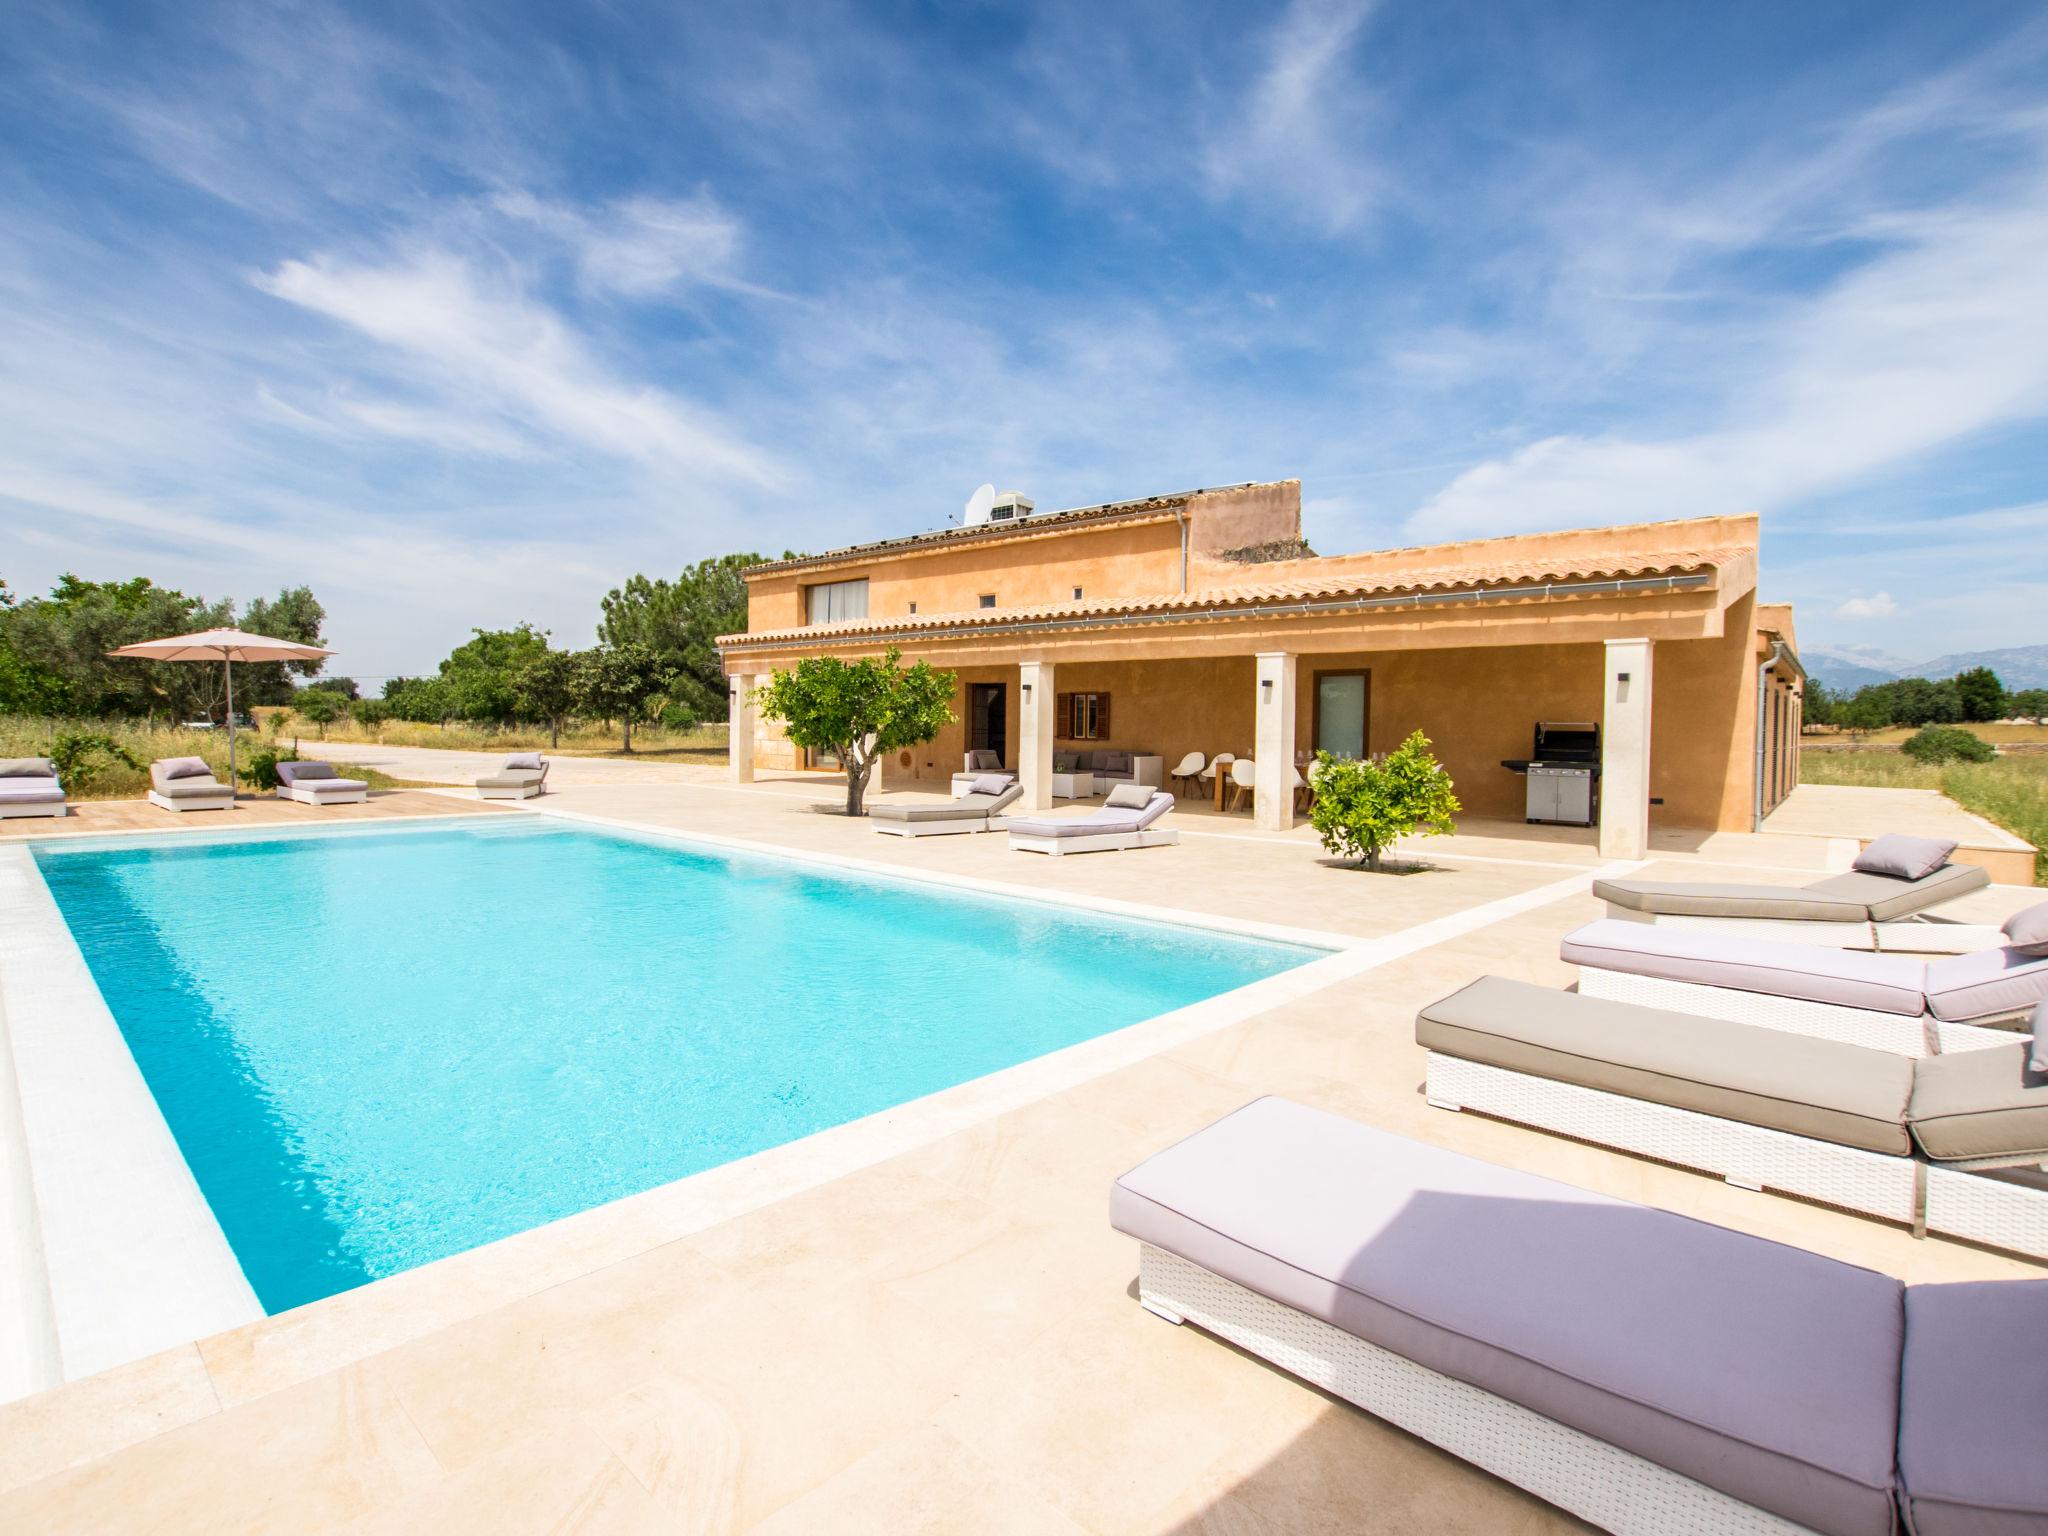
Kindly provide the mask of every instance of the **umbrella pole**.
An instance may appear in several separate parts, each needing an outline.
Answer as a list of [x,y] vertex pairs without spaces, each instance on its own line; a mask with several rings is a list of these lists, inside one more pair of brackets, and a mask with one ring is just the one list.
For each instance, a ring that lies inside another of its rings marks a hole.
[[223,658],[226,677],[226,700],[231,799],[238,794],[238,782],[236,770],[234,701],[232,687],[232,660],[224,653]]

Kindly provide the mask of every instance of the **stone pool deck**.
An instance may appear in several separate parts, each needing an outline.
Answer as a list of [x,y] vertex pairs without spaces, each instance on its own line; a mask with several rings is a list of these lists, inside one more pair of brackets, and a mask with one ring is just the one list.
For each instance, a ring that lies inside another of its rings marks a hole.
[[[45,1532],[848,1531],[1178,1533],[1336,1529],[1543,1532],[1582,1529],[1546,1506],[1192,1329],[1165,1326],[1132,1300],[1136,1249],[1105,1222],[1110,1180],[1151,1152],[1260,1094],[1282,1093],[1389,1129],[1922,1281],[2045,1274],[2021,1261],[1424,1104],[1411,1020],[1418,1006],[1488,971],[1564,986],[1557,937],[1601,911],[1586,889],[1598,855],[1572,830],[1479,824],[1418,849],[1428,867],[1380,877],[1328,866],[1307,833],[1257,834],[1245,818],[1181,812],[1179,847],[1055,860],[1008,852],[1001,837],[887,839],[832,813],[833,781],[800,775],[735,788],[713,770],[679,769],[642,782],[573,783],[510,814],[560,814],[664,828],[942,876],[1343,936],[1353,947],[1269,1007],[1229,1023],[1197,1018],[1126,1060],[1100,1053],[860,1125],[770,1164],[736,1165],[0,1408],[0,1529]],[[1663,838],[1646,875],[1797,883],[1842,860],[1842,838],[1770,833]],[[2043,893],[1995,886],[1956,915],[1995,920]],[[419,793],[443,811],[476,807],[460,796]]]

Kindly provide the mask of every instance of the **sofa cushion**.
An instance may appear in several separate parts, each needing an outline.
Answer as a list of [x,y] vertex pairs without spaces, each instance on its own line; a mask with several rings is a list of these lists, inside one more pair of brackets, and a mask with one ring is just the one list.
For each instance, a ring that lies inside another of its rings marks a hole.
[[1116,750],[1106,750],[1095,753],[1096,771],[1114,775],[1129,775],[1132,768],[1132,754],[1126,751]]
[[1916,1016],[1925,1010],[1926,962],[1909,957],[1769,941],[1731,933],[1647,925],[1619,919],[1601,919],[1572,932],[1561,942],[1560,955],[1566,962],[1670,980]]
[[1863,849],[1852,862],[1852,870],[1911,881],[1930,875],[1947,863],[1958,846],[1957,841],[1928,838],[1896,833],[1879,836]]
[[1084,755],[1069,751],[1067,752],[1054,752],[1053,771],[1059,773],[1067,773],[1079,771]]
[[2048,1037],[2048,1003],[2048,999],[2044,999],[2032,1012],[2023,1027],[2032,1037],[2030,1052],[2030,1063],[2035,1071],[2048,1073]]
[[968,771],[975,772],[1001,769],[1000,753],[987,749],[974,749],[967,754],[966,766]]
[[40,757],[0,759],[0,779],[15,778],[54,778],[58,775],[51,759]]
[[1144,809],[1150,802],[1154,792],[1150,787],[1133,784],[1119,784],[1110,790],[1105,799],[1105,808]]
[[277,765],[278,775],[288,783],[295,784],[318,780],[334,780],[340,777],[330,763],[319,761],[295,761]]
[[1990,884],[1989,872],[1977,865],[1950,863],[1918,879],[1906,880],[1887,875],[1854,870],[1814,883],[1807,888],[1810,894],[1847,897],[1864,904],[1872,921],[1894,921],[1931,908]]
[[2048,1280],[2003,1280],[1913,1286],[1906,1291],[1898,1457],[1902,1501],[1916,1536],[1978,1536],[2039,1531],[2048,1526],[2048,1460],[2038,1453],[2038,1435],[2048,1419],[2048,1375],[2027,1346],[2048,1328]]
[[2008,947],[2032,957],[2048,957],[2048,901],[2028,907],[2008,918],[2001,928]]
[[1805,887],[1755,885],[1595,880],[1593,895],[1623,909],[1655,914],[1729,918],[1856,922],[1868,921],[1868,903],[1849,896],[1819,894]]
[[182,757],[162,760],[153,765],[159,778],[164,781],[172,781],[190,778],[213,778],[213,772],[204,759],[197,757]]
[[977,775],[969,786],[968,793],[979,795],[996,796],[1001,795],[1016,782],[1010,775],[1002,773],[987,773]]
[[310,781],[301,780],[294,787],[312,794],[317,798],[344,796],[367,790],[367,782],[336,776],[318,778]]
[[1912,1144],[1904,1122],[1914,1080],[1912,1059],[1892,1053],[1755,1026],[1676,1013],[1488,976],[1424,1008],[1417,1017],[1416,1040],[1427,1049],[1521,1073],[1882,1153],[1907,1154]]
[[479,777],[474,783],[480,788],[512,788],[529,787],[542,783],[543,772],[528,770],[506,770],[498,773]]
[[1929,1157],[1946,1160],[2048,1153],[2048,1075],[2032,1068],[2029,1043],[2016,1038],[2012,1045],[1962,1051],[1917,1060],[1908,1120],[1915,1138]]
[[1430,1369],[1450,1375],[1818,1531],[1889,1536],[1903,1306],[1898,1281],[1801,1250],[1475,1160],[1278,1099],[1262,1099],[1150,1159],[1115,1182],[1111,1208],[1114,1227]]
[[536,751],[508,755],[503,766],[503,770],[510,771],[539,770],[543,767],[542,754]]
[[67,798],[58,780],[54,778],[0,778],[0,802],[19,804],[61,803]]
[[2048,995],[2048,958],[2003,947],[1964,954],[1944,956],[1926,963],[1926,989],[1928,1010],[1937,1018],[1950,1022],[2023,1014]]

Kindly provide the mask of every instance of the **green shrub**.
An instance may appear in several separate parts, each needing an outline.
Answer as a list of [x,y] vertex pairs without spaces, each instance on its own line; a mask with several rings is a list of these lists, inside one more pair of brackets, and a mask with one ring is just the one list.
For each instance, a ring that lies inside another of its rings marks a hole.
[[274,744],[268,744],[259,748],[245,761],[238,764],[239,776],[263,790],[275,790],[280,782],[277,770],[278,763],[294,761],[295,757],[291,750]]
[[122,745],[106,734],[93,732],[68,732],[55,736],[49,756],[67,790],[84,790],[107,768],[118,765],[134,771],[141,771],[146,766]]
[[1439,835],[1455,832],[1453,817],[1461,810],[1450,775],[1429,750],[1429,740],[1418,729],[1382,761],[1338,759],[1319,751],[1314,772],[1315,801],[1309,819],[1328,852],[1363,862],[1378,871],[1383,850],[1401,838],[1416,833]]
[[1926,725],[1899,746],[1902,752],[1923,763],[1936,764],[1954,761],[1962,761],[1979,763],[1992,761],[1996,755],[1994,748],[1972,732],[1950,725]]

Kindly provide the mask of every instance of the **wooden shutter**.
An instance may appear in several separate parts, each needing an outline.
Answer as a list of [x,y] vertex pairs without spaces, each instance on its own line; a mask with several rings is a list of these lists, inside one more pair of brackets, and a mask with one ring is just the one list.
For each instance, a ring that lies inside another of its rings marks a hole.
[[1106,740],[1111,739],[1112,734],[1110,710],[1111,696],[1107,693],[1102,693],[1095,696],[1095,739]]
[[1072,739],[1073,694],[1069,693],[1056,693],[1053,728],[1056,739]]

